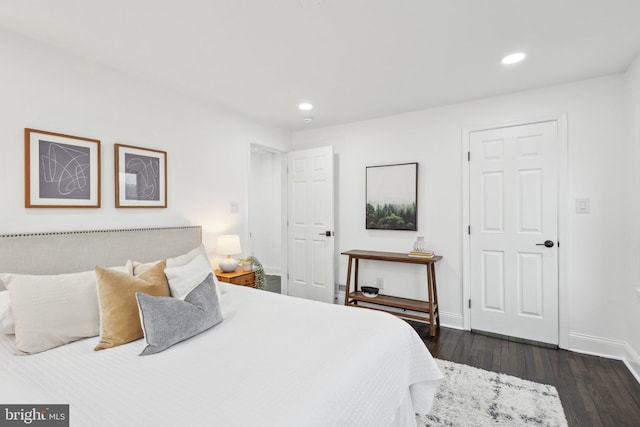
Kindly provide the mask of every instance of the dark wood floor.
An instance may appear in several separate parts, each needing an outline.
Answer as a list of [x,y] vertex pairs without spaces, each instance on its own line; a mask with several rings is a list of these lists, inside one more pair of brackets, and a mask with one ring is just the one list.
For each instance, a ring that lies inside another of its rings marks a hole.
[[541,347],[486,336],[465,331],[441,328],[439,335],[434,338],[429,337],[427,324],[409,321],[425,343],[434,357],[497,372],[504,373],[528,380],[555,386],[559,393],[569,426],[640,426],[640,386],[623,362],[561,350]]

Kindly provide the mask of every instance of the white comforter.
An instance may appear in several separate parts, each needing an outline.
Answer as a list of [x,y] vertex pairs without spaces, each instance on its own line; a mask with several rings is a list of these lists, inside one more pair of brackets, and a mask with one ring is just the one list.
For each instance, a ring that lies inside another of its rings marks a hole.
[[144,345],[141,340],[122,346],[97,352],[93,351],[97,338],[90,338],[38,354],[27,356],[14,356],[13,336],[0,336],[0,404],[70,403],[71,426],[391,426],[415,423],[412,412],[427,413],[442,375],[422,342],[412,328],[403,321],[385,313],[308,301],[235,286],[226,286],[221,301],[225,320],[216,327],[156,355],[138,356]]

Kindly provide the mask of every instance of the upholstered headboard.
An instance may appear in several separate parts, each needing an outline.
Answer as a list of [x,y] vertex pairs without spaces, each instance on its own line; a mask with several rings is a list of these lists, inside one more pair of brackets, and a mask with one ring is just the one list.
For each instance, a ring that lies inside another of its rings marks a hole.
[[0,272],[6,272],[26,274],[57,274],[90,270],[96,265],[107,266],[123,265],[128,259],[144,262],[176,256],[185,253],[201,244],[202,232],[200,225],[180,227],[136,229],[82,231],[0,235]]

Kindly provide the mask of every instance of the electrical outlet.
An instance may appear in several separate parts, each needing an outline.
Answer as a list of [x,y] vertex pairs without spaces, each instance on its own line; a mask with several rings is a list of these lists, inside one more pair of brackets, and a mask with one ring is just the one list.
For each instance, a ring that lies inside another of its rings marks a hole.
[[383,289],[383,278],[379,277],[377,278],[376,279],[376,287],[380,288],[378,289]]

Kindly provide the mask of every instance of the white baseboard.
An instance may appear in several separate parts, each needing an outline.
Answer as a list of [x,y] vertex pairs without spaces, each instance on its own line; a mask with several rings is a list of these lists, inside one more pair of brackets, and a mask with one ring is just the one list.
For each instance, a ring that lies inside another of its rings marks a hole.
[[464,330],[464,317],[460,314],[453,313],[442,311],[440,311],[441,326],[442,326],[454,329]]
[[623,361],[640,384],[640,356],[627,342],[615,340],[575,333],[569,333],[569,350],[580,353],[609,358]]

